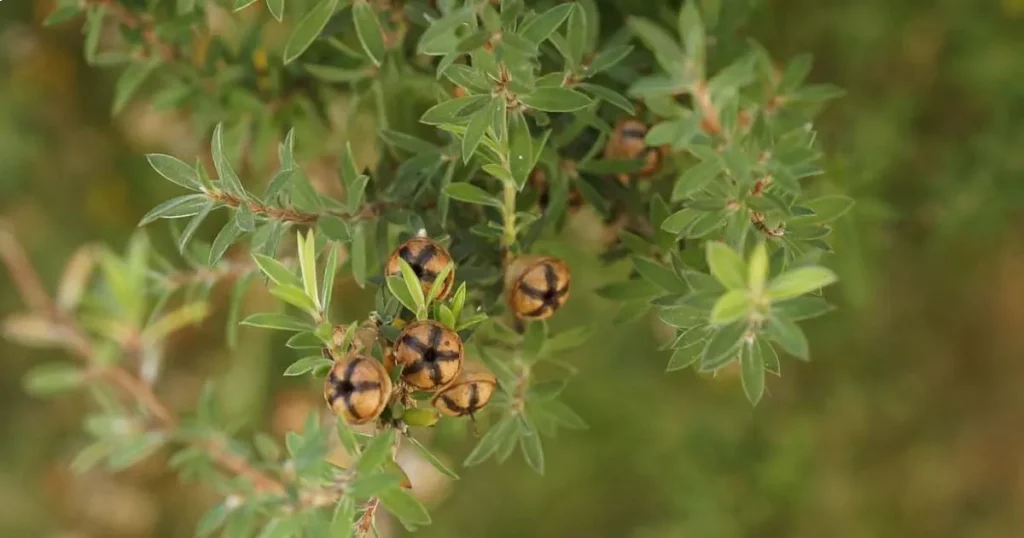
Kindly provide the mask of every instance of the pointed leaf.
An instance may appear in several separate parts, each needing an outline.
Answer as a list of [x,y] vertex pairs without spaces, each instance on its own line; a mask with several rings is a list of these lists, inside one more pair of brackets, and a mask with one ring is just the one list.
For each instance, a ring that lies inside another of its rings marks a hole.
[[320,34],[335,11],[339,0],[320,0],[302,19],[296,26],[284,48],[283,59],[285,64],[290,63],[301,55],[313,42]]
[[708,241],[706,252],[707,261],[712,275],[728,289],[745,289],[747,269],[739,255],[725,244],[718,241]]
[[163,154],[148,154],[146,157],[151,167],[158,173],[165,178],[174,183],[189,190],[198,191],[200,188],[200,183],[195,170],[188,164],[172,156]]
[[776,277],[769,282],[767,292],[772,301],[782,301],[815,291],[837,281],[837,276],[829,269],[817,266],[796,268]]

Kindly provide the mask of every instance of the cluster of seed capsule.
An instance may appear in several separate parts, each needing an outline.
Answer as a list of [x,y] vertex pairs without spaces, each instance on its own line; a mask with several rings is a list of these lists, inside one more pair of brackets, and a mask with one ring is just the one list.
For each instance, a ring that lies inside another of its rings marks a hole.
[[[336,363],[325,380],[324,393],[329,407],[351,424],[364,424],[376,419],[394,398],[401,398],[411,392],[432,392],[431,405],[441,413],[452,417],[472,416],[486,405],[497,387],[496,377],[481,364],[466,360],[462,339],[456,331],[435,320],[420,320],[405,326],[389,350],[385,350],[383,363],[367,355],[354,355]],[[506,295],[511,312],[521,320],[537,320],[549,318],[568,300],[570,286],[570,274],[567,265],[555,257],[525,256],[513,260],[506,269]],[[401,274],[400,260],[405,260],[412,269],[426,296],[437,277],[452,260],[448,251],[437,242],[425,237],[415,237],[400,245],[392,254],[384,272],[389,277]],[[435,296],[440,300],[447,298],[453,288],[455,273],[451,270]],[[399,368],[401,387],[396,391],[389,374]]]

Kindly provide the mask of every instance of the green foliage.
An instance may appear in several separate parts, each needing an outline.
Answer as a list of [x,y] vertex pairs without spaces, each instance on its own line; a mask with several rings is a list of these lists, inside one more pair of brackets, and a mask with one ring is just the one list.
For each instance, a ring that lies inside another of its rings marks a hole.
[[[816,294],[838,278],[818,260],[830,250],[831,225],[853,207],[845,195],[816,196],[811,178],[824,172],[812,121],[821,104],[841,94],[832,86],[804,84],[810,58],[799,56],[781,69],[756,42],[721,46],[711,40],[722,15],[716,2],[685,2],[672,29],[640,14],[609,25],[596,2],[409,2],[405,9],[386,2],[265,2],[270,16],[290,31],[281,50],[268,50],[257,27],[236,55],[216,36],[195,62],[182,59],[192,48],[193,31],[207,25],[201,14],[216,4],[181,0],[141,16],[124,7],[111,14],[103,4],[61,5],[49,22],[66,21],[85,8],[86,58],[93,64],[126,64],[115,88],[114,114],[136,98],[190,111],[209,144],[214,172],[162,153],[146,156],[156,174],[187,191],[155,207],[139,224],[171,220],[180,257],[204,278],[183,283],[170,262],[152,260],[141,234],[124,259],[106,253],[100,260],[102,283],[80,321],[89,331],[88,367],[50,366],[31,372],[24,383],[31,392],[45,394],[108,381],[128,350],[155,358],[173,332],[207,317],[209,292],[221,275],[240,277],[230,304],[228,341],[235,342],[249,275],[258,275],[281,308],[245,316],[240,325],[291,332],[285,347],[303,351],[282,375],[326,378],[334,366],[357,354],[385,363],[409,322],[433,319],[457,332],[472,359],[481,361],[498,382],[489,403],[468,413],[484,431],[462,466],[507,460],[517,448],[527,466],[542,475],[546,465],[544,446],[562,430],[583,430],[588,423],[562,400],[576,371],[558,357],[584,343],[596,330],[584,320],[532,321],[509,298],[517,258],[548,253],[546,245],[566,235],[571,193],[608,222],[625,222],[603,260],[629,259],[630,276],[588,291],[618,304],[617,322],[651,312],[675,331],[667,371],[716,372],[737,364],[742,390],[753,405],[764,397],[766,372],[780,373],[775,346],[800,359],[809,358],[809,343],[797,322],[825,314],[831,307]],[[181,422],[150,405],[161,426],[148,426],[137,411],[118,408],[89,418],[95,443],[84,450],[76,466],[85,469],[101,461],[122,469],[170,442],[178,449],[171,463],[184,476],[214,480],[229,496],[205,515],[196,533],[238,535],[259,527],[266,536],[364,533],[380,505],[411,530],[432,522],[426,508],[406,488],[394,457],[397,445],[407,441],[446,476],[458,476],[410,432],[446,420],[401,381],[402,367],[389,372],[395,385],[369,435],[357,434],[341,419],[333,432],[355,463],[343,469],[325,461],[331,435],[312,414],[303,432],[287,435],[281,470],[266,475],[248,464],[247,448],[229,438],[207,393],[193,416]],[[369,102],[380,141],[351,138],[339,155],[340,198],[312,178],[307,164],[331,150],[321,144],[337,119],[323,98],[340,92],[351,100],[342,127],[350,132]],[[342,324],[331,304],[336,284],[348,276],[376,293],[373,309]],[[415,263],[395,248],[412,237],[429,237],[452,254],[426,287],[422,260]],[[99,35],[111,15],[127,49],[99,52]],[[228,214],[210,244],[204,225],[221,208]],[[242,270],[225,258],[233,247],[250,253]],[[211,471],[233,461],[236,481]],[[255,442],[260,453],[280,452],[272,441]],[[256,3],[242,0],[229,6],[237,13]],[[457,279],[454,293],[442,294],[449,277]],[[277,147],[277,158],[262,158],[261,149]],[[366,143],[376,151],[357,152],[352,145]],[[625,121],[647,126],[638,136]],[[126,325],[141,342],[124,338]],[[179,290],[186,300],[170,307]]]

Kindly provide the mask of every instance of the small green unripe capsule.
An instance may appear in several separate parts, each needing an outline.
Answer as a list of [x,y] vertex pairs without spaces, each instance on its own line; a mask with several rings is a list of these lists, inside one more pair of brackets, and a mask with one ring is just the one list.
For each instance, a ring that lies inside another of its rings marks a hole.
[[435,425],[439,419],[439,414],[436,409],[428,408],[410,408],[405,410],[401,418],[407,425],[415,427],[430,427]]

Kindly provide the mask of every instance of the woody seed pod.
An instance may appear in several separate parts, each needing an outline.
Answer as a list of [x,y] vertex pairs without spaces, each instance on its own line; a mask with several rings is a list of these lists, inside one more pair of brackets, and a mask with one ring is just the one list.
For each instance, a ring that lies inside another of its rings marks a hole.
[[392,389],[392,384],[389,376],[381,363],[369,357],[357,355],[346,360],[335,363],[325,381],[324,390],[325,399],[334,413],[342,417],[349,423],[355,425],[367,423],[378,417],[387,405]]
[[[629,160],[643,157],[645,161],[642,169],[634,175],[640,177],[648,177],[658,170],[661,159],[661,153],[658,148],[647,147],[645,139],[648,129],[647,125],[634,118],[626,118],[617,123],[613,133],[604,150],[604,158],[609,159],[622,159]],[[629,181],[630,175],[621,173],[618,177],[620,182],[625,183]]]
[[494,392],[497,383],[494,375],[481,365],[474,363],[468,363],[463,371],[455,381],[439,390],[431,401],[432,405],[441,412],[450,416],[459,417],[467,415],[471,416],[487,404]]
[[[390,277],[402,274],[399,259],[404,259],[410,266],[420,281],[424,294],[428,294],[437,276],[452,260],[448,251],[437,242],[425,237],[414,237],[405,242],[393,251],[386,267],[386,276]],[[445,299],[450,292],[454,284],[455,272],[453,268],[441,284],[442,288],[437,295],[437,299]]]
[[566,302],[569,296],[571,275],[568,266],[561,260],[553,257],[531,256],[524,256],[512,261],[506,273],[506,286],[510,309],[520,319],[538,320],[550,317]]
[[419,390],[432,390],[447,384],[456,378],[461,371],[464,350],[462,341],[456,332],[433,320],[425,320],[410,324],[401,333],[394,345],[393,360],[403,368],[402,378],[405,383]]

